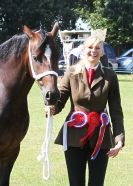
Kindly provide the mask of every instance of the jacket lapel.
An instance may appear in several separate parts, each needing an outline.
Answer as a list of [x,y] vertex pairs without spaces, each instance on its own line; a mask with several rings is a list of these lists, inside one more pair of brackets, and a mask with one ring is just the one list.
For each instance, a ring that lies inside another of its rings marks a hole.
[[96,71],[96,73],[92,82],[91,87],[88,86],[88,82],[86,73],[86,69],[84,65],[80,63],[76,65],[75,73],[74,74],[79,76],[79,81],[82,81],[88,88],[88,89],[92,88],[103,79],[103,75],[104,73],[102,69],[101,65],[99,65]]
[[83,82],[86,86],[88,83],[87,77],[86,74],[86,70],[84,64],[83,64],[79,62],[75,67],[75,70],[74,75],[78,76],[76,75],[78,75],[79,79],[79,81]]
[[103,71],[101,67],[101,65],[99,65],[96,71],[96,73],[92,82],[91,87],[92,88],[97,84],[103,79]]
[[85,85],[88,85],[88,82],[86,72],[86,71],[85,67],[83,71],[80,75],[80,77],[82,81]]

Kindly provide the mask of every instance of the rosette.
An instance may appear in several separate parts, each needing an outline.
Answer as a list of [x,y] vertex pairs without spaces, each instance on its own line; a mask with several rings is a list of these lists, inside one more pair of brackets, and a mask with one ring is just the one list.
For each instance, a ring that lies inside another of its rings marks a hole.
[[80,128],[86,125],[88,122],[87,114],[84,114],[86,113],[79,111],[75,111],[77,112],[73,112],[71,116],[69,122],[68,120],[67,124],[69,127],[73,127]]
[[73,127],[80,128],[85,126],[88,122],[87,114],[83,113],[85,112],[79,111],[75,111],[77,112],[73,112],[71,115],[70,120],[65,122],[63,128],[63,150],[66,151],[67,149],[67,127]]
[[96,127],[98,127],[100,124],[100,115],[96,112],[90,112],[88,115],[88,123],[89,125],[86,135],[80,139],[81,146],[85,145],[88,140],[92,137],[95,131]]
[[97,156],[101,147],[101,146],[103,139],[106,127],[109,123],[109,118],[107,114],[103,112],[102,112],[100,116],[100,119],[102,124],[100,128],[98,139],[95,147],[93,152],[91,156],[91,160],[94,160]]

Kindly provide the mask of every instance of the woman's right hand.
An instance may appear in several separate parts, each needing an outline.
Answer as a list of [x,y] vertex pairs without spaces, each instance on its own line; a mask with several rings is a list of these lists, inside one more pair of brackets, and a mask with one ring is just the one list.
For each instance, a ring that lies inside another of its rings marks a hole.
[[46,117],[47,115],[48,117],[49,111],[51,116],[55,114],[55,107],[57,106],[53,105],[49,105],[51,106],[45,106]]

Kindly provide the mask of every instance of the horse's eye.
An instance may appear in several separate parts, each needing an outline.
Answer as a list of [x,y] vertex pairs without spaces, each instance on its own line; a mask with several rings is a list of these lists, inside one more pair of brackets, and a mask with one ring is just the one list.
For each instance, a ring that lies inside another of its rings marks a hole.
[[39,58],[35,55],[32,56],[35,61],[39,60],[37,59]]

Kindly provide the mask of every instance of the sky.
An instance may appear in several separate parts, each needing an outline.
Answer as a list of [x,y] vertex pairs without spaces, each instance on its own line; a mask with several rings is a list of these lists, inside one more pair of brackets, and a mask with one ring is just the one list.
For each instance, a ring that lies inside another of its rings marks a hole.
[[90,30],[91,28],[89,24],[90,23],[83,22],[81,18],[79,18],[76,23],[75,26],[76,24],[76,30],[80,30],[81,29],[86,30]]

